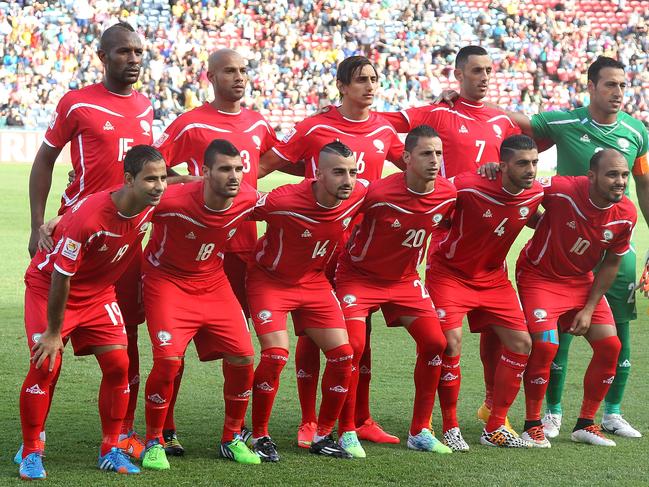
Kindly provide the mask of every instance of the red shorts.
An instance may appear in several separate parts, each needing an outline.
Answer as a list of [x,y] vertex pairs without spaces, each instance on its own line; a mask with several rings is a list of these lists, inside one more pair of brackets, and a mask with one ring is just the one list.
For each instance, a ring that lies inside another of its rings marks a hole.
[[142,267],[142,252],[141,247],[134,255],[132,260],[124,273],[115,284],[115,289],[117,300],[122,311],[124,322],[127,327],[137,326],[145,321],[145,316],[142,297],[142,281],[141,277]]
[[[581,279],[574,279],[564,278],[551,280],[540,276],[532,270],[519,268],[517,275],[518,290],[527,321],[530,333],[535,333],[554,330],[559,326],[562,331],[570,327],[575,316],[584,306],[588,298],[592,283],[591,278]],[[604,296],[597,305],[591,319],[591,325],[614,325],[615,322],[607,300]]]
[[468,314],[468,321],[471,332],[480,332],[490,326],[500,326],[516,330],[528,331],[521,305],[517,295],[505,273],[500,274],[493,280],[483,283],[468,282],[463,278],[450,273],[442,271],[437,267],[427,273],[426,285],[436,309],[443,330],[447,330],[461,327],[464,316]]
[[242,309],[247,317],[249,316],[245,285],[245,280],[247,265],[249,254],[236,252],[224,252],[223,268],[232,289]]
[[220,278],[203,281],[172,280],[167,276],[160,273],[148,271],[144,278],[144,302],[147,319],[147,324],[152,344],[154,358],[175,357],[184,356],[189,342],[193,339],[201,361],[216,360],[224,355],[241,356],[253,356],[254,352],[246,319],[225,275]]
[[437,315],[429,295],[422,282],[415,276],[411,279],[396,281],[377,281],[361,275],[347,271],[336,275],[336,294],[340,302],[345,318],[365,317],[378,307],[382,310],[386,323],[390,326],[400,326],[399,318],[404,316],[427,317],[437,319]]
[[257,335],[286,330],[286,322],[287,314],[291,312],[296,336],[304,335],[307,328],[346,328],[342,310],[328,280],[324,277],[300,284],[290,284],[273,278],[263,271],[255,267],[249,267],[247,278],[247,292],[251,315]]
[[[120,308],[116,301],[114,289],[110,287],[91,299],[80,301],[68,300],[66,307],[61,334],[64,341],[71,340],[75,355],[85,355],[92,354],[92,348],[97,346],[118,345],[127,345],[126,333]],[[25,277],[25,308],[24,313],[26,336],[27,334],[29,349],[40,339],[40,335],[47,329],[47,310],[49,287],[48,276],[40,276],[35,273],[28,273]]]

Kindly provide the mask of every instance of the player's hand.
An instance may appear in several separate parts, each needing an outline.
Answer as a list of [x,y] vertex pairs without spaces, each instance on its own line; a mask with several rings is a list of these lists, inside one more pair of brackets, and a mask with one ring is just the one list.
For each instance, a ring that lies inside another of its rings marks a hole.
[[70,186],[73,182],[75,178],[76,174],[74,170],[75,169],[73,169],[68,172],[68,182],[67,186]]
[[31,231],[29,240],[28,245],[28,249],[29,255],[33,258],[38,249],[38,245],[40,237],[40,229],[36,229]]
[[44,250],[47,252],[51,252],[54,248],[52,236],[54,230],[60,221],[62,216],[58,216],[41,225],[39,231],[38,250]]
[[568,333],[577,336],[582,336],[586,334],[590,328],[592,316],[592,312],[588,309],[581,309],[575,316],[572,322],[570,327],[565,331]]
[[645,263],[643,271],[641,276],[636,286],[636,290],[639,290],[645,297],[649,298],[649,252],[648,250],[645,256]]
[[448,90],[443,91],[432,100],[432,104],[438,104],[442,102],[446,102],[450,107],[453,107],[455,101],[459,97],[459,93],[454,90]]
[[489,162],[482,165],[478,168],[478,173],[481,177],[486,178],[492,181],[496,179],[498,171],[500,173],[500,164],[495,162]]
[[46,330],[41,336],[38,342],[31,349],[33,354],[31,360],[35,365],[38,370],[47,359],[49,359],[49,373],[53,370],[57,354],[62,353],[64,348],[62,339],[60,333],[53,334]]

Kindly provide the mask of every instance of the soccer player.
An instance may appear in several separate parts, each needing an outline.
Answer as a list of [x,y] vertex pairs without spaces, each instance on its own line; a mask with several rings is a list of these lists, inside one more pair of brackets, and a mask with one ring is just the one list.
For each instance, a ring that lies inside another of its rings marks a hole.
[[353,351],[352,378],[339,423],[339,444],[355,457],[366,457],[365,452],[357,437],[355,422],[355,384],[358,380],[360,359],[365,345],[365,320],[371,309],[381,306],[388,326],[404,326],[417,344],[417,359],[414,372],[415,394],[413,415],[408,438],[408,448],[441,453],[451,453],[450,449],[436,439],[430,429],[430,419],[441,368],[441,356],[447,344],[430,298],[418,274],[417,267],[423,260],[427,241],[432,229],[449,218],[454,206],[456,190],[447,180],[437,177],[442,158],[442,143],[437,133],[429,126],[420,126],[410,131],[405,142],[404,160],[407,166],[405,173],[397,173],[371,183],[365,200],[360,210],[364,215],[362,223],[339,260],[336,275],[336,293],[342,306]]
[[[337,139],[352,149],[357,163],[358,176],[370,182],[381,178],[385,159],[403,168],[401,160],[403,146],[394,129],[381,115],[370,110],[379,85],[377,71],[368,59],[362,56],[351,56],[342,61],[337,67],[336,82],[341,98],[340,106],[330,106],[321,113],[310,117],[297,124],[289,134],[275,147],[263,156],[260,166],[260,178],[269,171],[292,163],[305,162],[305,177],[313,178],[319,163],[318,158],[321,147]],[[298,446],[308,448],[315,432],[316,422],[316,396],[320,365],[319,347],[307,336],[299,336],[296,351],[295,363],[302,418],[298,431]],[[361,361],[361,371],[356,416],[359,438],[382,443],[399,443],[398,438],[383,431],[371,417],[369,407],[369,388],[371,377],[371,351],[369,339],[370,323],[368,319],[368,334],[365,352]],[[328,278],[333,279],[337,256],[330,261],[327,271]],[[338,253],[349,236],[347,231],[339,245]],[[355,226],[355,222],[350,225],[349,230]]]
[[[207,77],[212,85],[214,100],[179,116],[169,126],[154,144],[165,157],[170,168],[186,162],[191,175],[200,176],[203,158],[206,149],[213,139],[218,138],[228,140],[240,150],[243,167],[243,181],[253,187],[257,188],[257,178],[260,156],[277,143],[274,131],[259,113],[241,106],[241,102],[248,81],[246,61],[235,51],[228,49],[214,51],[209,57]],[[245,294],[245,276],[246,264],[257,240],[256,223],[244,221],[224,251],[223,265],[226,276],[245,313],[249,314]],[[174,415],[174,408],[183,372],[182,362],[177,377],[173,396],[170,400],[163,435],[167,454],[182,455],[185,451],[177,439]]]
[[[400,112],[382,113],[395,127],[400,132],[407,132],[418,125],[426,124],[432,127],[439,133],[444,145],[444,156],[441,169],[442,177],[451,178],[465,171],[473,171],[484,163],[500,161],[500,145],[505,138],[520,133],[519,127],[505,114],[500,110],[484,103],[493,70],[493,61],[484,47],[470,45],[460,49],[456,56],[454,74],[459,83],[459,96],[450,103],[443,102],[407,109]],[[489,329],[481,333],[480,354],[483,365],[486,395],[485,400],[478,411],[478,418],[486,422],[489,416],[493,400],[493,382],[495,370],[502,353],[502,346],[496,334]],[[436,246],[446,236],[446,230],[438,226],[433,232],[431,245]]]
[[[140,75],[143,46],[139,36],[128,23],[121,22],[106,29],[100,40],[98,56],[104,67],[104,79],[100,82],[65,94],[60,101],[33,163],[29,185],[32,230],[29,245],[30,255],[35,255],[39,229],[43,222],[47,197],[51,187],[53,166],[65,144],[70,143],[74,178],[63,194],[59,215],[63,214],[87,195],[113,187],[123,181],[123,162],[126,154],[132,146],[152,143],[153,107],[146,97],[132,90]],[[129,363],[130,402],[123,427],[121,446],[138,458],[144,447],[132,430],[139,386],[139,357],[137,345],[137,326],[145,320],[141,299],[141,282],[140,278],[141,250],[116,286],[117,297],[127,328]]]
[[98,464],[99,469],[129,474],[140,472],[118,446],[118,438],[129,400],[127,340],[123,317],[117,301],[114,284],[137,254],[141,241],[149,226],[154,206],[158,204],[166,186],[166,167],[160,153],[151,147],[140,145],[130,149],[123,162],[124,182],[122,187],[94,194],[80,200],[64,215],[54,231],[55,248],[52,252],[40,251],[33,258],[25,276],[25,325],[32,356],[29,370],[20,391],[20,411],[23,436],[23,446],[20,475],[23,479],[44,479],[46,475],[42,461],[43,452],[39,436],[47,418],[54,381],[59,375],[64,344],[70,338],[76,355],[94,354],[103,372],[98,402],[103,434]]
[[[594,351],[584,377],[584,396],[579,417],[571,435],[573,441],[605,446],[615,446],[615,442],[605,437],[593,420],[599,406],[613,382],[621,343],[617,336],[613,316],[604,295],[615,279],[622,256],[631,251],[630,242],[637,215],[633,203],[624,195],[630,172],[624,155],[615,149],[603,149],[592,156],[587,177],[555,176],[544,183],[543,214],[532,238],[521,252],[517,265],[517,281],[519,293],[533,341],[533,345],[524,378],[526,401],[526,420],[522,437],[541,447],[550,447],[549,441],[545,438],[540,413],[550,374],[550,366],[559,346],[557,328],[573,336],[584,336]],[[597,266],[595,278],[591,270]]]
[[249,450],[239,435],[252,388],[254,351],[245,317],[223,271],[223,252],[257,202],[257,190],[242,182],[244,164],[239,150],[229,141],[217,138],[208,145],[203,160],[203,181],[171,187],[153,215],[154,231],[144,253],[144,301],[149,333],[153,347],[153,367],[146,383],[146,446],[142,467],[159,470],[168,469],[169,465],[163,446],[163,428],[170,400],[174,393],[174,381],[182,365],[187,345],[194,339],[200,360],[205,361],[223,358],[225,417],[220,449],[222,456],[241,463],[261,463],[260,458]]
[[306,179],[298,184],[281,186],[270,192],[254,210],[251,218],[268,222],[266,233],[257,243],[254,262],[248,266],[247,289],[251,315],[261,347],[261,359],[255,370],[253,391],[251,444],[264,461],[279,462],[279,455],[268,431],[268,425],[274,400],[279,386],[279,376],[288,359],[289,340],[286,325],[287,312],[291,312],[296,335],[308,335],[324,353],[327,362],[322,381],[322,401],[310,452],[340,458],[351,458],[350,454],[336,443],[331,434],[344,402],[349,387],[353,351],[349,343],[342,310],[325,275],[325,268],[343,234],[362,204],[366,192],[365,181],[356,179],[356,161],[350,148],[338,141],[325,145],[321,150],[315,179]]
[[[588,92],[590,96],[590,105],[569,111],[557,111],[541,113],[528,118],[524,114],[508,113],[520,126],[523,132],[538,139],[551,139],[557,146],[557,174],[562,175],[578,176],[587,174],[589,169],[587,162],[596,151],[607,148],[615,149],[623,154],[634,177],[638,202],[645,221],[649,222],[649,165],[647,160],[648,140],[647,131],[642,122],[621,111],[626,85],[625,67],[618,60],[602,56],[592,63],[588,70]],[[618,336],[622,344],[614,381],[605,400],[602,426],[605,431],[624,437],[642,437],[641,433],[631,426],[621,414],[621,404],[631,365],[630,352],[630,321],[636,319],[635,298],[635,251],[632,245],[631,251],[624,255],[615,281],[606,294],[615,320]],[[562,417],[561,397],[566,374],[568,351],[573,334],[561,333],[559,350],[553,362],[547,396],[548,411],[544,419],[546,434],[550,439],[558,435]]]
[[442,369],[438,393],[442,412],[445,443],[455,451],[468,451],[468,445],[460,432],[456,410],[461,378],[460,359],[463,316],[468,313],[470,317],[469,324],[472,332],[479,332],[489,327],[497,334],[503,345],[503,351],[495,372],[493,406],[480,440],[485,445],[507,447],[527,447],[528,443],[522,440],[504,426],[506,414],[517,394],[530,349],[531,341],[517,296],[507,276],[505,261],[508,251],[523,227],[535,213],[543,195],[542,187],[535,179],[538,154],[534,141],[527,136],[513,135],[504,140],[501,146],[500,172],[496,181],[488,180],[472,171],[457,176],[452,180],[458,191],[455,211],[449,235],[429,257],[429,267],[426,274],[426,283],[447,340],[447,348],[442,357]]

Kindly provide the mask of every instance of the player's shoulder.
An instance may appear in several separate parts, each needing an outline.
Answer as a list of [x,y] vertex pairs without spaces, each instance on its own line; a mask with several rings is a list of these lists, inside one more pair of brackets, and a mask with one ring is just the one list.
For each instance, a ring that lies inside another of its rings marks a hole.
[[564,191],[570,192],[588,184],[588,180],[587,176],[567,176],[556,175],[552,176],[549,176],[538,178],[536,182],[541,185],[546,193],[553,192],[559,192]]
[[440,193],[450,193],[454,198],[457,193],[457,189],[455,185],[450,181],[446,178],[441,176],[437,176],[435,183],[435,192]]
[[452,184],[454,185],[457,190],[468,188],[483,187],[489,187],[493,185],[489,179],[481,176],[474,171],[466,171],[456,175],[452,180]]
[[371,110],[369,119],[367,121],[367,126],[372,128],[377,133],[383,130],[387,131],[392,132],[397,136],[398,134],[393,126],[381,113],[372,111]]
[[625,195],[624,195],[621,201],[616,204],[616,212],[620,219],[627,219],[631,221],[635,224],[637,220],[637,209],[635,205],[631,199]]
[[620,112],[618,116],[618,121],[623,128],[637,135],[640,139],[647,138],[647,129],[643,122],[629,114],[624,112]]
[[579,108],[568,110],[556,110],[541,112],[532,116],[532,120],[543,120],[550,125],[557,124],[569,126],[572,124],[576,126],[581,125],[584,120],[588,118],[588,112],[586,107],[579,107]]

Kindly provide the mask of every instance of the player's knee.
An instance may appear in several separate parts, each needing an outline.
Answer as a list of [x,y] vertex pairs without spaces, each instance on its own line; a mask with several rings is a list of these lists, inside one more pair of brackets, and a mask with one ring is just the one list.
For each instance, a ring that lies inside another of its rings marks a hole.
[[54,365],[51,372],[49,370],[50,361],[48,357],[38,369],[33,362],[30,362],[30,367],[28,373],[28,378],[35,383],[37,383],[42,390],[48,387],[57,379],[59,370],[60,370],[62,358],[60,353],[55,357]]
[[526,355],[530,354],[532,347],[532,341],[531,336],[527,333],[516,333],[509,337],[508,337],[504,344],[506,348],[515,353]]
[[154,358],[153,363],[153,367],[150,376],[155,378],[155,380],[164,383],[172,383],[180,371],[183,364],[182,359]]
[[97,355],[97,359],[101,368],[104,379],[110,380],[116,382],[127,381],[129,364],[129,359],[125,348],[119,348]]
[[449,356],[458,356],[461,352],[461,346],[462,342],[461,335],[451,334],[447,334],[445,337],[446,341],[446,345],[444,353]]
[[254,361],[254,356],[236,356],[228,355],[223,358],[230,364],[235,365],[248,365],[253,363]]
[[595,353],[597,353],[603,360],[617,362],[622,346],[620,341],[617,336],[612,336],[597,341],[592,344]]
[[327,360],[327,365],[331,365],[342,368],[348,368],[351,372],[353,354],[354,352],[352,347],[348,342],[347,344],[341,345],[335,348],[329,350],[325,352],[325,356]]

